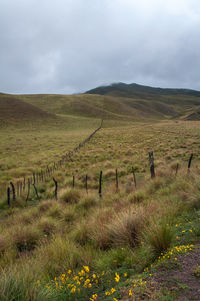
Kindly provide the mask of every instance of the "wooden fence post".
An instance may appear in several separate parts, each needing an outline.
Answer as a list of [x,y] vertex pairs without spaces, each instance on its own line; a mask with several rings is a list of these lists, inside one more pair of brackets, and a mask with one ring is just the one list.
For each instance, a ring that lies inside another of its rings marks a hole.
[[99,195],[101,199],[102,196],[102,171],[100,171],[99,182]]
[[55,184],[55,198],[57,201],[57,192],[58,186],[57,182],[53,176],[53,180]]
[[27,196],[25,202],[26,200],[26,204],[27,202],[29,197],[30,191],[30,181],[28,177],[28,183]]
[[118,192],[118,185],[119,187],[118,183],[119,185],[118,180],[118,170],[116,168],[116,192]]
[[74,189],[75,186],[75,176],[73,174],[73,182],[72,185]]
[[11,187],[12,187],[13,201],[17,200],[16,199],[15,188],[13,182],[10,182]]
[[7,201],[9,207],[10,205],[10,188],[8,186],[7,191]]
[[193,158],[193,154],[191,154],[191,155],[188,162],[188,174],[190,171],[191,163]]
[[34,188],[38,201],[40,201],[40,197],[39,197],[37,189],[35,185],[36,184],[32,184]]
[[155,178],[155,173],[154,164],[154,160],[153,151],[151,151],[150,153],[149,151],[149,156],[150,166],[151,178]]
[[133,178],[135,186],[135,189],[137,185],[136,181],[136,177],[135,172],[133,166],[132,168]]

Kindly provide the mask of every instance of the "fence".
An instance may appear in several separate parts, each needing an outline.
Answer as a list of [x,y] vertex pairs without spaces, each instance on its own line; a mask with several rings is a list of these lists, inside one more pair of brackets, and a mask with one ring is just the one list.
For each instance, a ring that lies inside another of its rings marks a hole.
[[[12,195],[12,201],[16,201],[16,196],[20,197],[26,190],[27,192],[26,202],[28,201],[30,190],[31,185],[33,186],[37,197],[39,200],[38,190],[37,192],[36,184],[44,182],[47,179],[54,175],[54,172],[63,166],[67,162],[71,160],[73,155],[81,149],[85,144],[89,142],[94,135],[101,129],[103,124],[103,120],[101,120],[101,122],[100,126],[96,129],[82,142],[71,151],[64,155],[58,162],[54,162],[50,164],[52,165],[51,167],[49,163],[44,170],[42,170],[38,173],[33,172],[32,176],[24,176],[23,181],[22,180],[14,181],[10,181],[10,187],[7,187],[7,199],[8,205],[10,205],[11,197],[11,193]],[[54,178],[54,182],[56,186],[56,181]]]
[[[7,202],[9,207],[11,204],[11,192],[12,190],[12,201],[15,202],[16,198],[15,188],[14,184],[10,181],[11,189],[8,186],[7,191]],[[154,179],[156,176],[154,162],[154,155],[152,150],[149,154],[150,171],[151,179]],[[103,171],[100,171],[98,183],[98,192],[100,199],[102,196],[102,189]],[[76,151],[87,142],[91,139],[91,138],[97,131],[101,129],[102,125],[102,123],[101,122],[101,126],[90,135],[83,143],[79,144],[79,148],[76,148]],[[32,184],[37,198],[40,202],[40,198],[35,184],[37,182],[36,179],[38,178],[33,175],[33,182]],[[56,201],[58,198],[58,184],[57,180],[53,177],[51,178],[53,179],[55,186],[54,194]],[[115,177],[116,193],[119,189],[119,182],[118,169],[116,169],[115,172]],[[137,187],[137,183],[136,174],[134,169],[133,166],[131,171],[133,178],[133,182],[136,189]],[[28,179],[27,194],[25,202],[26,201],[27,202],[29,197],[31,182],[29,177]],[[188,162],[187,170],[187,174],[189,174],[193,157],[193,153],[191,155]],[[88,176],[86,173],[85,180],[85,187],[87,194],[88,192]],[[75,177],[73,174],[72,181],[72,186],[74,189],[75,185]],[[179,166],[178,162],[175,171],[175,176],[177,176],[179,167]],[[48,173],[46,174],[51,177],[51,172],[46,172]],[[56,170],[55,168],[52,172],[52,173]],[[25,186],[25,181],[24,184]]]

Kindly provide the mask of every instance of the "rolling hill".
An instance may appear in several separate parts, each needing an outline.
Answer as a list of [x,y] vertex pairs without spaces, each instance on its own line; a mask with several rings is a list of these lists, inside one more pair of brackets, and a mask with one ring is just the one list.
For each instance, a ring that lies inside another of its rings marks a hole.
[[155,88],[133,84],[119,83],[100,87],[90,90],[85,93],[76,95],[56,95],[50,94],[18,95],[0,94],[0,119],[2,124],[6,122],[11,123],[17,120],[30,121],[58,119],[64,116],[69,118],[76,117],[136,121],[171,119],[196,120],[200,120],[200,92],[187,89],[169,89]]
[[9,125],[15,125],[18,123],[37,123],[41,121],[49,121],[56,120],[57,118],[55,114],[50,113],[46,112],[39,108],[31,104],[25,102],[12,95],[0,93],[0,126]]

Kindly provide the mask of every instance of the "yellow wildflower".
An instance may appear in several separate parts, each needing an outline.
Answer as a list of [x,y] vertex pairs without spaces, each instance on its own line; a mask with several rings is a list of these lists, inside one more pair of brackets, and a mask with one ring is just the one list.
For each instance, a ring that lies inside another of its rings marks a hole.
[[118,282],[119,282],[120,278],[120,277],[117,273],[116,271],[115,276],[115,281]]
[[83,267],[87,273],[90,271],[89,267],[87,266],[83,266]]

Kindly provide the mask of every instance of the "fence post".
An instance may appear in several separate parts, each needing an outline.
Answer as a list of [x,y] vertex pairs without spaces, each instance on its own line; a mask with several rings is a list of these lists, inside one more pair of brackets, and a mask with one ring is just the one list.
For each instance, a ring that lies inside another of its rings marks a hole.
[[135,189],[137,185],[136,181],[136,177],[135,172],[133,166],[132,168],[133,178],[135,186]]
[[10,184],[12,188],[13,197],[13,201],[17,200],[16,199],[15,188],[13,182],[10,182]]
[[53,176],[53,180],[55,185],[55,198],[57,201],[57,190],[58,186],[57,182]]
[[149,151],[149,156],[150,166],[151,178],[155,178],[155,173],[154,164],[154,160],[153,151],[151,151],[150,153]]
[[38,201],[40,201],[40,197],[39,197],[37,189],[35,185],[36,184],[32,184],[34,188]]
[[118,192],[118,185],[119,187],[118,183],[119,185],[118,180],[118,170],[116,168],[116,192]]
[[75,176],[73,174],[73,183],[72,184],[74,189],[75,185]]
[[102,171],[100,171],[99,182],[99,195],[101,199],[102,196]]
[[8,186],[7,191],[7,201],[9,207],[10,205],[10,188]]
[[188,162],[188,174],[190,171],[191,163],[193,158],[193,154],[191,154],[191,155]]
[[30,191],[30,181],[28,177],[28,187],[26,200],[25,200],[27,204],[27,202],[29,197]]

